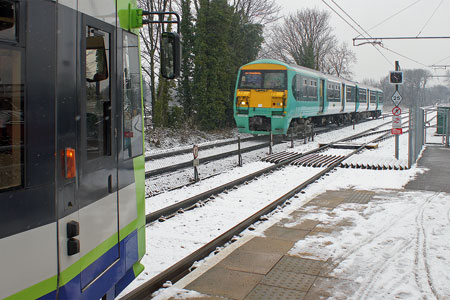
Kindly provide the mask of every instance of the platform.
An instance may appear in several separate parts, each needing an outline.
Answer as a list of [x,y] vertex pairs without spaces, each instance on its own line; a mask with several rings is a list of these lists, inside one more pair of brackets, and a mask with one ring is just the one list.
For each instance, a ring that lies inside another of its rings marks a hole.
[[[336,238],[353,225],[350,219],[338,219],[338,214],[342,214],[342,204],[354,203],[343,210],[363,215],[368,204],[383,199],[395,199],[421,191],[450,193],[450,150],[436,146],[428,146],[417,165],[430,170],[418,176],[407,184],[404,190],[370,191],[351,189],[335,191],[328,191],[314,198],[287,218],[279,221],[265,230],[262,236],[247,237],[229,247],[228,254],[218,255],[218,260],[200,270],[196,270],[176,285],[182,289],[199,292],[204,296],[187,297],[181,294],[169,299],[185,299],[208,300],[231,299],[257,300],[326,299],[331,296],[335,299],[359,299],[363,296],[367,297],[367,289],[375,286],[365,287],[361,280],[350,280],[345,275],[345,271],[333,272],[344,260],[339,258],[327,258],[332,254],[322,253],[318,255],[307,251],[299,252],[292,251],[297,242],[319,235],[333,234]],[[400,224],[378,224],[386,228],[380,231],[374,230],[378,236],[387,232],[389,228]],[[355,254],[354,246],[349,246],[348,253]],[[353,272],[362,272],[361,276],[369,276],[359,269]],[[315,218],[313,214],[320,214],[320,218]],[[325,223],[316,219],[327,219]],[[411,239],[415,240],[415,232]],[[347,236],[341,236],[343,240]]]

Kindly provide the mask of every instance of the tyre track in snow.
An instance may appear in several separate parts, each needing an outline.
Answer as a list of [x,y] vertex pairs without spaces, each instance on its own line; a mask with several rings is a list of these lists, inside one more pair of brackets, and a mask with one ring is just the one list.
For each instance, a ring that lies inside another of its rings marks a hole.
[[359,250],[375,240],[377,238],[381,236],[390,230],[392,226],[402,220],[408,215],[418,208],[417,206],[413,206],[404,213],[401,217],[394,219],[386,224],[379,230],[356,245],[351,248],[345,253],[339,257],[335,257],[337,258],[332,261],[332,267],[330,270],[330,272],[335,269],[349,257],[359,251]]
[[[414,240],[405,240],[399,245],[398,249],[394,249],[395,255],[391,256],[387,259],[383,260],[382,264],[373,270],[370,270],[371,274],[369,275],[367,280],[365,280],[366,284],[361,286],[356,293],[355,299],[372,299],[370,296],[375,284],[378,277],[384,273],[394,259],[395,259],[399,256],[404,254],[407,250],[411,248]],[[397,282],[402,282],[404,278],[403,277]],[[379,263],[379,260],[373,264],[375,265]]]
[[[423,298],[426,300],[425,289],[429,288],[434,296],[438,299],[442,299],[433,284],[430,272],[430,268],[428,260],[427,247],[427,236],[426,231],[424,225],[424,212],[429,203],[440,193],[434,193],[432,196],[428,197],[426,201],[422,204],[420,210],[415,219],[417,232],[416,236],[415,259],[415,268],[414,266],[415,280],[417,285],[423,295]],[[426,278],[427,286],[424,286],[423,282],[421,281],[421,277]],[[422,270],[426,271],[425,272],[424,276],[419,276]]]

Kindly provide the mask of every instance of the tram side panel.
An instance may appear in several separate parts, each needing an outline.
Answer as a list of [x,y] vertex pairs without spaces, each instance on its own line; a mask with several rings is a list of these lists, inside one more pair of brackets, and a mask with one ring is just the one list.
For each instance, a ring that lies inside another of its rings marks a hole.
[[[2,80],[2,113],[12,111],[17,118],[1,132],[9,144],[0,146],[2,165],[0,172],[0,274],[5,280],[0,281],[0,299],[55,299],[57,293],[60,299],[97,299],[103,296],[114,297],[144,268],[139,262],[145,252],[144,166],[143,147],[141,82],[137,36],[96,19],[87,17],[73,9],[50,1],[19,1],[12,8],[21,26],[7,43],[0,42],[0,72]],[[87,40],[88,26],[102,30],[110,41],[105,48],[109,65],[108,75],[88,82],[86,68],[89,44]],[[97,132],[102,132],[102,138],[90,136],[89,113],[97,114]],[[75,157],[74,176],[67,176],[67,149],[73,149]],[[105,81],[109,81],[109,93],[100,87]],[[89,101],[89,91],[97,95]],[[93,152],[97,152],[93,159],[87,159]],[[122,5],[128,7],[128,1],[120,1]],[[7,182],[12,173],[15,180]],[[2,5],[11,1],[0,0]],[[13,163],[4,164],[7,159]],[[97,101],[99,95],[105,96]]]
[[10,35],[2,27],[2,40],[0,44],[0,68],[1,112],[9,117],[2,128],[2,144],[0,150],[0,254],[0,299],[24,299],[37,298],[50,293],[50,299],[57,284],[57,252],[56,239],[57,235],[55,191],[55,121],[54,117],[55,105],[54,85],[55,79],[55,19],[51,17],[42,19],[42,15],[55,16],[55,6],[50,1],[11,2],[1,1],[3,13],[12,8],[14,12],[14,18],[10,19],[17,30]]

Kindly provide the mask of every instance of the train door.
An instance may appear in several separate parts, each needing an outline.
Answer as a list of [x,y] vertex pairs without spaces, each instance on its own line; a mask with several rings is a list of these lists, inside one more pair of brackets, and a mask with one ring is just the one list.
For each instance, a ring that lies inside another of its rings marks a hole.
[[79,184],[76,196],[79,206],[81,273],[80,278],[82,291],[88,288],[91,282],[95,281],[101,273],[117,262],[119,258],[118,213],[117,137],[116,110],[116,82],[114,78],[116,71],[116,47],[114,27],[100,21],[83,15],[82,22],[80,89],[81,93],[78,99],[79,118],[78,133],[79,154],[78,175]]
[[341,98],[341,111],[344,111],[345,109],[345,85],[343,82],[341,86],[341,96],[340,94]]
[[320,113],[324,112],[325,93],[325,80],[321,79],[320,82],[320,93],[319,102],[320,100],[319,107],[319,111]]

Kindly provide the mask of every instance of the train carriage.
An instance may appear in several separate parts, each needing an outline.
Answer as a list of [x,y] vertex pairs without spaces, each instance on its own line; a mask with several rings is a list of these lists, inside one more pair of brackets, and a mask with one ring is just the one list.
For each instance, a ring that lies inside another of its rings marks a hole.
[[341,123],[351,120],[359,115],[363,117],[378,117],[381,113],[382,105],[378,105],[378,95],[382,94],[380,90],[368,87],[360,87],[358,83],[346,80],[303,67],[288,64],[275,60],[265,59],[255,61],[245,65],[240,68],[236,85],[236,91],[234,101],[234,116],[239,131],[254,134],[286,134],[289,128],[295,130],[304,129],[308,124],[332,122]]
[[138,31],[142,23],[142,10],[137,9],[135,0],[0,0],[0,257],[0,299],[112,299],[143,270],[140,260],[145,252],[145,185],[143,146],[143,108]]

